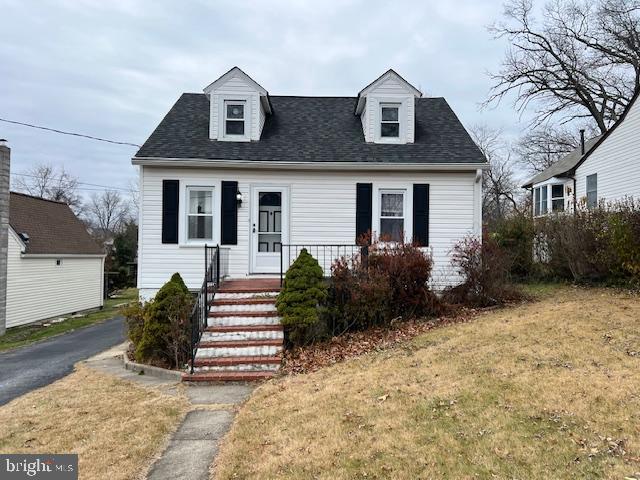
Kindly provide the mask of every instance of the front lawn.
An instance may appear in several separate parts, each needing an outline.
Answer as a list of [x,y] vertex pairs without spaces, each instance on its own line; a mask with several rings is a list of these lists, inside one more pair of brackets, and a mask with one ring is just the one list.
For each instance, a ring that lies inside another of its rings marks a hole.
[[70,317],[63,321],[58,323],[49,323],[48,326],[37,324],[15,327],[8,329],[5,335],[0,337],[0,351],[11,349],[26,345],[47,338],[112,318],[118,315],[120,305],[129,303],[138,299],[138,291],[134,288],[130,288],[122,291],[117,297],[105,300],[103,309],[76,318]]
[[435,329],[399,347],[370,354],[306,375],[290,376],[261,386],[242,408],[218,458],[215,478],[343,479],[512,478],[625,478],[640,470],[640,297],[610,290],[563,287],[533,303],[483,314],[470,322]]
[[173,431],[187,409],[188,403],[184,397],[167,395],[157,390],[143,387],[79,366],[76,372],[48,386],[18,398],[0,408],[0,452],[5,453],[78,453],[80,478],[89,480],[93,479],[128,480],[141,478],[154,459],[161,451],[169,434]]

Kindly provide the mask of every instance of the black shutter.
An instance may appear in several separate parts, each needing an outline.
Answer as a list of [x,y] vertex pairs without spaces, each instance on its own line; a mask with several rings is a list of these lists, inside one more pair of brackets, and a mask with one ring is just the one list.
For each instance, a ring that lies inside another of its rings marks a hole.
[[429,184],[414,184],[413,187],[413,241],[422,246],[429,246]]
[[179,190],[179,180],[163,180],[162,197],[162,243],[171,244],[178,244],[178,239]]
[[225,245],[237,245],[237,202],[236,197],[238,190],[238,182],[234,181],[222,181],[221,218],[221,243]]
[[372,227],[372,184],[358,183],[356,185],[356,242],[363,234],[371,233]]

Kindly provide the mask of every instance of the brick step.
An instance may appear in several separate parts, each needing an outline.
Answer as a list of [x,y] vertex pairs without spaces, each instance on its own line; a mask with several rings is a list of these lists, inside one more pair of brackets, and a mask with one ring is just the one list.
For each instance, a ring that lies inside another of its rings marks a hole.
[[274,317],[278,316],[278,312],[274,310],[272,311],[209,311],[209,317],[215,318],[224,317]]
[[240,356],[236,357],[228,357],[208,358],[196,359],[194,366],[196,367],[211,366],[229,366],[247,364],[280,364],[282,360],[280,356]]
[[263,340],[254,340],[220,341],[209,341],[199,342],[198,349],[213,348],[236,348],[251,347],[274,346],[278,347],[283,345],[282,339],[265,339]]
[[268,304],[275,304],[277,298],[273,297],[252,297],[248,298],[215,298],[211,304],[213,306],[241,305]]
[[242,381],[240,382],[265,380],[271,378],[275,375],[275,372],[269,371],[233,371],[229,372],[208,372],[189,374],[183,374],[182,380],[186,382],[233,382]]
[[271,325],[226,325],[212,326],[206,327],[205,332],[219,333],[240,332],[270,331],[282,331],[284,326],[277,324]]

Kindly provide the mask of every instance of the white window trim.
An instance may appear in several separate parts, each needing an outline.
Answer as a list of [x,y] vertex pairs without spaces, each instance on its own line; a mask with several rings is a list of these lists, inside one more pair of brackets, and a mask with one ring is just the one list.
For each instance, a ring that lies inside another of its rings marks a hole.
[[[402,103],[397,103],[379,102],[379,121],[377,126],[379,130],[379,135],[381,139],[386,140],[392,140],[396,141],[401,138],[400,126],[401,120],[401,115]],[[398,123],[398,137],[382,136],[382,126],[386,123],[393,124]],[[382,108],[397,108],[397,121],[389,121],[383,120],[382,115]]]
[[[407,99],[403,97],[401,98],[386,97],[384,98],[378,98],[375,110],[374,127],[374,143],[380,143],[403,144],[407,143]],[[398,106],[399,137],[381,137],[381,112],[383,106],[391,106],[389,105]]]
[[[565,185],[562,183],[555,183],[549,185],[548,190],[549,190],[548,194],[550,209],[549,207],[548,212],[553,213],[558,213],[562,212],[566,210],[566,198]],[[553,186],[562,186],[562,197],[553,197]],[[553,207],[554,200],[561,200],[563,201],[563,205],[562,210],[554,210]]]
[[[241,95],[218,95],[218,140],[224,141],[247,142],[251,141],[252,121],[252,107],[251,96]],[[244,135],[226,135],[226,105],[229,103],[240,103],[244,104],[244,118],[245,126]]]
[[[204,185],[190,184],[181,189],[181,203],[183,206],[180,210],[180,220],[182,223],[182,239],[181,244],[191,246],[195,246],[214,245],[218,243],[218,230],[216,220],[219,220],[219,215],[217,208],[218,203],[217,194],[219,190],[216,185],[208,184]],[[212,192],[212,224],[211,239],[189,239],[188,232],[189,204],[189,192],[193,190],[208,190]]]
[[383,219],[382,214],[382,194],[390,193],[395,194],[403,194],[403,217],[385,217],[383,218],[402,219],[403,221],[403,232],[405,237],[405,241],[411,237],[411,233],[409,230],[412,226],[408,220],[408,218],[412,218],[412,214],[408,214],[408,188],[388,187],[378,187],[376,197],[377,205],[377,235],[382,236],[381,224]]

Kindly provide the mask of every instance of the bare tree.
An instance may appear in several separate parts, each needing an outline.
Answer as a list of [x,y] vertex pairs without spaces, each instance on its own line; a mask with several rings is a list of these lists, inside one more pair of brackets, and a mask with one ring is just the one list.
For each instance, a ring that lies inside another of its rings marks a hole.
[[548,126],[544,126],[536,129],[529,130],[520,138],[514,147],[514,152],[517,157],[517,162],[524,167],[531,173],[536,173],[541,172],[559,160],[570,152],[579,147],[580,143],[580,138],[579,133],[575,133],[565,128],[555,128]]
[[537,127],[557,115],[562,123],[578,120],[593,122],[601,133],[606,132],[619,117],[640,85],[640,0],[553,0],[542,9],[540,23],[534,19],[532,0],[510,0],[505,6],[505,20],[489,28],[496,38],[508,38],[510,45],[499,72],[491,75],[494,85],[485,105],[498,102],[510,93],[515,93],[515,107],[522,112],[533,102],[536,106],[534,123]]
[[83,210],[82,198],[78,192],[78,179],[65,171],[64,167],[58,169],[49,164],[40,164],[19,175],[15,181],[15,185],[18,190],[31,195],[52,200],[60,201],[68,204],[76,214],[80,214]]
[[489,162],[490,168],[484,171],[483,178],[483,213],[486,223],[492,223],[502,219],[512,212],[519,212],[520,189],[515,179],[511,154],[509,147],[502,139],[502,131],[482,125],[477,125],[469,129],[472,137]]
[[92,195],[88,209],[94,229],[98,230],[100,235],[117,233],[120,229],[130,217],[130,207],[129,203],[118,191],[110,190],[105,190],[104,192]]

